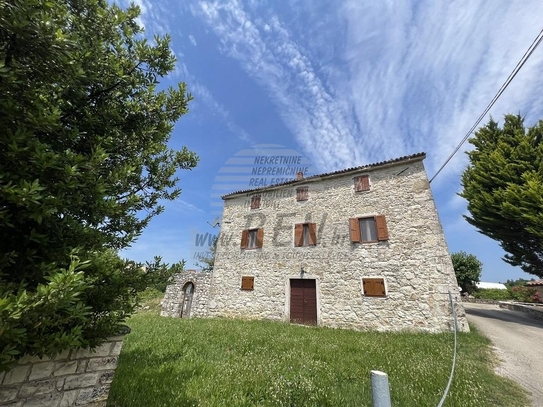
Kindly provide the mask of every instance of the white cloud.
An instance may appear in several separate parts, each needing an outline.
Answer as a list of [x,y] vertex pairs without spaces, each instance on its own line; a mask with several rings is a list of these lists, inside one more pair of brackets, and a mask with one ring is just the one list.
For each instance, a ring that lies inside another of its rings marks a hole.
[[449,210],[457,212],[462,210],[466,211],[467,207],[467,201],[462,197],[457,194],[459,193],[453,193],[455,194],[451,194],[449,199],[448,200],[446,205],[446,209]]
[[193,95],[195,99],[193,103],[203,103],[214,115],[218,117],[221,122],[227,127],[229,131],[242,141],[248,142],[252,142],[251,136],[231,118],[229,112],[226,107],[217,101],[209,89],[204,85],[193,75],[189,71],[186,65],[182,62],[178,61],[175,71],[177,76],[188,83],[189,92]]
[[[483,110],[538,32],[543,4],[535,1],[523,3],[523,7],[505,0],[473,2],[466,0],[447,2],[361,2],[357,0],[344,0],[339,7],[335,3],[325,10],[319,5],[319,13],[314,12],[313,2],[297,1],[296,8],[306,19],[304,27],[288,26],[268,5],[259,8],[255,3],[246,8],[240,0],[194,2],[190,9],[216,34],[222,52],[231,57],[269,93],[285,123],[320,170],[358,165],[370,161],[378,161],[420,151],[428,152],[427,168],[430,176],[436,171]],[[541,115],[543,83],[539,74],[543,65],[542,50],[538,50],[491,112],[498,120],[504,113],[520,111],[530,119]],[[467,143],[437,180],[457,175],[466,163],[463,153]],[[305,31],[311,32],[308,36],[292,34]]]
[[[347,26],[346,56],[349,62],[349,79],[336,84],[350,99],[362,128],[378,136],[364,141],[366,148],[381,150],[384,156],[397,156],[407,152],[422,150],[429,152],[428,168],[431,175],[452,151],[490,101],[540,29],[540,16],[543,11],[543,4],[535,2],[519,4],[503,1],[473,2],[469,1],[443,2],[423,2],[414,6],[404,2],[372,2],[369,6],[357,1],[346,1],[340,13]],[[543,83],[539,74],[543,61],[541,51],[520,73],[491,112],[497,118],[508,112],[522,111],[527,114],[541,113],[542,104],[539,96]],[[460,151],[440,177],[459,172],[467,161]]]
[[290,32],[274,14],[265,22],[261,19],[253,19],[238,0],[226,2],[198,2],[198,7],[192,7],[195,14],[201,16],[220,41],[222,51],[240,62],[243,68],[265,88],[278,106],[279,113],[300,144],[318,167],[325,170],[364,163],[365,152],[352,147],[356,145],[357,124],[349,110],[343,109],[341,101],[337,101],[328,91],[316,73],[313,65],[303,49],[292,38]]
[[[173,205],[175,205],[177,210],[179,210],[186,213],[196,212],[200,212],[204,213],[204,210],[186,201],[181,199],[176,199],[178,200],[173,201]],[[167,205],[170,206],[172,205]]]
[[195,37],[193,35],[189,35],[188,37],[192,45],[196,47],[197,45],[197,43]]

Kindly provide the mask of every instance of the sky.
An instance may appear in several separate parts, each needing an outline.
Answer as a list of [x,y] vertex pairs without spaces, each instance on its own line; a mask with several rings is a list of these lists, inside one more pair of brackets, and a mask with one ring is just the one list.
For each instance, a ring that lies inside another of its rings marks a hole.
[[[443,1],[293,0],[236,0],[214,1],[188,0],[137,0],[146,36],[170,34],[172,50],[178,59],[175,70],[160,82],[163,87],[184,81],[193,97],[188,113],[177,122],[170,141],[171,148],[186,146],[201,158],[195,170],[179,172],[181,195],[176,201],[164,202],[165,212],[154,219],[136,242],[121,255],[142,262],[159,255],[169,264],[185,259],[187,268],[195,268],[196,237],[219,233],[219,226],[211,227],[223,206],[219,195],[250,187],[249,169],[257,157],[274,155],[300,157],[308,176],[426,151],[425,167],[430,179],[478,118],[542,28],[543,2],[536,0]],[[461,191],[460,175],[468,163],[465,151],[471,147],[466,142],[431,185],[450,252],[467,251],[484,263],[481,281],[504,282],[508,279],[534,278],[500,259],[505,254],[496,242],[481,234],[464,220],[468,204],[456,194]],[[526,127],[543,118],[543,48],[538,48],[489,113],[501,123],[505,114],[511,113],[524,115]]]

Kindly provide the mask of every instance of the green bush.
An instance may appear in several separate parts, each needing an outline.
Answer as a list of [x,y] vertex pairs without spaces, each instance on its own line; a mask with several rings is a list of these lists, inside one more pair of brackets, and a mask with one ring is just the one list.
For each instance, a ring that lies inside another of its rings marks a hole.
[[98,253],[88,253],[88,260],[83,262],[75,255],[71,257],[71,262],[67,268],[49,267],[43,283],[39,283],[35,289],[28,289],[23,286],[17,291],[7,290],[5,285],[0,290],[0,370],[6,370],[21,354],[46,355],[54,355],[64,349],[83,347],[94,347],[101,343],[104,338],[117,332],[120,326],[134,311],[138,301],[137,294],[145,289],[150,283],[148,275],[130,262],[120,259],[112,250]]
[[149,276],[150,282],[150,287],[162,293],[166,292],[166,288],[170,281],[173,275],[180,272],[184,270],[185,262],[186,261],[182,260],[180,262],[172,264],[171,266],[167,263],[162,263],[162,258],[159,256],[155,256],[153,262],[146,262],[145,267],[146,272]]
[[493,289],[478,289],[472,293],[473,297],[478,299],[495,300],[502,301],[514,299],[513,298],[509,290]]
[[116,333],[120,325],[135,309],[137,294],[150,285],[164,286],[165,276],[145,273],[139,265],[120,259],[117,252],[133,243],[153,217],[164,210],[161,202],[176,199],[180,194],[177,175],[179,169],[191,169],[197,165],[198,156],[184,147],[178,151],[169,148],[168,144],[175,122],[187,112],[191,97],[183,83],[169,89],[159,88],[160,80],[175,69],[175,57],[169,47],[170,38],[157,36],[151,41],[146,40],[138,23],[139,9],[133,5],[124,10],[106,0],[18,0],[1,2],[0,9],[0,357],[0,370],[7,368],[24,354],[52,356],[63,349],[97,345],[108,336]]
[[463,251],[450,254],[453,265],[458,285],[462,288],[462,292],[470,294],[476,289],[476,285],[480,280],[482,269],[482,263],[473,255]]
[[508,289],[511,293],[514,300],[521,302],[540,302],[539,299],[540,298],[537,294],[537,290],[536,289],[524,286],[515,286]]

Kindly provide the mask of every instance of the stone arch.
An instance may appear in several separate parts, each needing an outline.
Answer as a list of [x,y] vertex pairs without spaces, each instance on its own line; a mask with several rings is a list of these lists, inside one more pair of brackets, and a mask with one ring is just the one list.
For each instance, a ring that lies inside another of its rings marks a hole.
[[193,282],[189,280],[183,285],[182,292],[182,297],[180,317],[183,318],[190,318],[191,311],[193,298],[195,290],[195,286]]

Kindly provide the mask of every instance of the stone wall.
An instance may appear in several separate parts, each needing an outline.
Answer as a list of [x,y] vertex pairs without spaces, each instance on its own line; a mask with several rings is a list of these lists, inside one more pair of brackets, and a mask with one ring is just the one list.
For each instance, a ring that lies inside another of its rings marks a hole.
[[0,372],[0,405],[12,407],[47,407],[60,406],[65,407],[72,406],[105,407],[110,385],[113,378],[124,336],[116,336],[109,339],[93,351],[89,349],[67,350],[53,358],[23,357],[13,369],[7,372]]
[[[226,197],[210,293],[209,315],[290,321],[290,279],[316,279],[317,325],[365,330],[415,330],[437,332],[450,330],[453,325],[448,293],[452,293],[456,302],[459,330],[469,331],[449,253],[422,160],[418,158],[374,168],[309,180],[261,191],[261,209],[250,209],[250,195]],[[386,215],[389,239],[376,243],[350,243],[348,218]],[[293,247],[294,224],[312,222],[317,223],[317,246]],[[252,228],[264,228],[263,248],[249,250],[240,248],[241,232]],[[386,286],[386,298],[364,296],[362,278],[383,278]],[[369,173],[371,190],[367,192],[354,192],[353,177]],[[306,185],[309,190],[309,200],[297,202],[295,189]],[[241,276],[254,276],[254,290],[241,290]]]
[[466,303],[472,303],[491,304],[499,304],[502,300],[482,299],[471,297],[462,296],[462,301]]
[[519,311],[527,313],[534,317],[538,318],[543,319],[543,305],[528,304],[524,303],[503,302],[499,302],[499,307],[504,308],[515,311]]
[[161,316],[180,317],[181,315],[182,303],[184,299],[184,295],[183,290],[186,284],[191,282],[194,286],[194,291],[192,299],[192,303],[190,313],[190,317],[203,317],[207,316],[208,299],[212,273],[200,271],[186,271],[174,275],[172,283],[168,285],[165,294],[162,304]]

